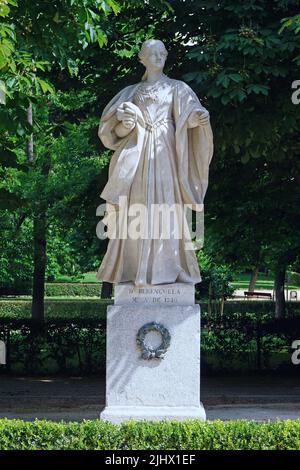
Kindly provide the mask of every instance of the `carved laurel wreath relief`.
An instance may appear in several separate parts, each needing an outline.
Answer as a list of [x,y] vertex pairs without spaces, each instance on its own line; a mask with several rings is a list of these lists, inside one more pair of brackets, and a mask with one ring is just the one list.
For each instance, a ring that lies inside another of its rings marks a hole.
[[[163,359],[170,345],[171,340],[171,336],[168,330],[162,324],[155,322],[151,322],[142,326],[139,330],[137,334],[136,339],[137,344],[141,351],[141,358],[148,360],[157,358],[158,359]],[[157,348],[153,348],[147,345],[145,340],[148,333],[154,331],[160,333],[162,340],[160,344]]]

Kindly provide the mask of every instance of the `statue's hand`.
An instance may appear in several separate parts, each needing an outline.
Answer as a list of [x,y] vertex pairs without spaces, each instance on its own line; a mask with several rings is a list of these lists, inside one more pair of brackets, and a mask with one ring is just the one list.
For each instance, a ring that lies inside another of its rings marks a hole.
[[188,124],[190,128],[192,128],[200,126],[204,126],[208,124],[210,119],[210,116],[208,111],[206,110],[198,110],[200,111],[196,111],[192,112],[188,119]]
[[120,106],[117,110],[117,119],[122,122],[122,123],[126,129],[130,129],[130,130],[134,128],[136,123],[136,119],[137,119],[135,111],[133,110],[125,104]]

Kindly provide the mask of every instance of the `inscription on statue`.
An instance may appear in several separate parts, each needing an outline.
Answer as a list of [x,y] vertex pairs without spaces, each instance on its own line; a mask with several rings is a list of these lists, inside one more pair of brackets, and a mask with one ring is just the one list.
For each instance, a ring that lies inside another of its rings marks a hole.
[[117,284],[115,287],[115,305],[129,304],[142,305],[140,304],[153,305],[172,305],[176,306],[183,305],[189,305],[194,304],[194,286],[191,284],[176,283],[178,284],[168,284],[157,286],[152,286],[138,287],[131,284]]
[[148,303],[161,304],[159,303],[178,304],[178,299],[177,297],[181,295],[181,290],[176,288],[175,289],[169,288],[140,288],[136,289],[130,288],[128,290],[128,297],[132,299],[132,303]]

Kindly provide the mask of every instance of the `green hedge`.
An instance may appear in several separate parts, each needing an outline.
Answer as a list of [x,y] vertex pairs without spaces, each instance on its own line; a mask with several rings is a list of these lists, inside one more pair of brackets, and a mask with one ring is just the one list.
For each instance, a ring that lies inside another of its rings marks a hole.
[[[45,283],[45,296],[50,297],[60,297],[58,296],[67,297],[100,297],[101,283],[100,282],[96,283]],[[32,295],[32,287],[30,283],[25,283],[20,285],[10,286],[0,285],[0,295],[4,296],[7,295]]]
[[[83,300],[45,300],[45,318],[48,319],[92,319],[99,318],[101,319],[106,316],[106,307],[113,302],[109,300],[94,299],[96,300]],[[0,318],[15,319],[27,319],[31,317],[31,300],[0,300]]]
[[[105,367],[105,346],[106,310],[111,301],[97,299],[84,301],[76,299],[65,301],[48,299],[45,305],[46,320],[43,326],[38,328],[30,319],[31,301],[18,300],[0,301],[0,340],[7,342],[7,365],[0,369],[0,374],[5,371],[21,374],[55,374],[59,373],[80,374],[89,374],[103,371]],[[222,318],[220,314],[208,313],[206,304],[202,304],[202,333],[201,344],[203,373],[208,374],[235,372],[241,373],[260,370],[279,371],[283,373],[297,372],[291,361],[291,346],[293,341],[300,337],[300,326],[299,303],[289,303],[289,318],[275,321],[269,302],[227,302]]]
[[45,288],[45,295],[49,297],[55,297],[59,296],[68,297],[100,297],[100,283],[86,284],[88,283],[46,283]]
[[36,420],[32,422],[2,419],[0,423],[0,450],[300,450],[300,420],[293,421],[289,420],[264,423],[259,423],[251,421],[205,422],[190,420],[182,422],[128,422],[118,426],[100,421],[90,421],[63,423]]
[[[45,304],[45,317],[48,319],[71,319],[76,318],[87,319],[102,318],[106,313],[107,305],[113,304],[113,300],[101,299],[74,299],[63,300],[59,299],[54,300],[46,299]],[[248,313],[261,317],[266,314],[271,318],[273,317],[274,303],[266,301],[229,301],[225,303],[224,314],[229,315],[239,313],[242,317]],[[31,299],[25,300],[12,299],[10,300],[0,300],[0,318],[23,319],[30,318],[31,314]],[[288,316],[293,317],[300,317],[300,302],[288,302],[287,305]],[[201,302],[202,318],[207,317],[208,306],[206,302]]]

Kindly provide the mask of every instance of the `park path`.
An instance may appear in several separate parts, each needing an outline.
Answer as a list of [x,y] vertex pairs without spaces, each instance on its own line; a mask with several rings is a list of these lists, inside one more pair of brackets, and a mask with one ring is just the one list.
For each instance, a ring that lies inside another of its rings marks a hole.
[[[0,418],[18,418],[28,420],[38,419],[64,420],[68,421],[88,419],[98,419],[100,411],[103,409],[105,400],[105,382],[103,378],[84,378],[68,377],[52,378],[12,377],[0,376]],[[300,377],[289,378],[265,377],[202,377],[202,398],[207,414],[207,419],[254,419],[258,421],[273,420],[277,418],[284,419],[293,419],[300,418]]]

